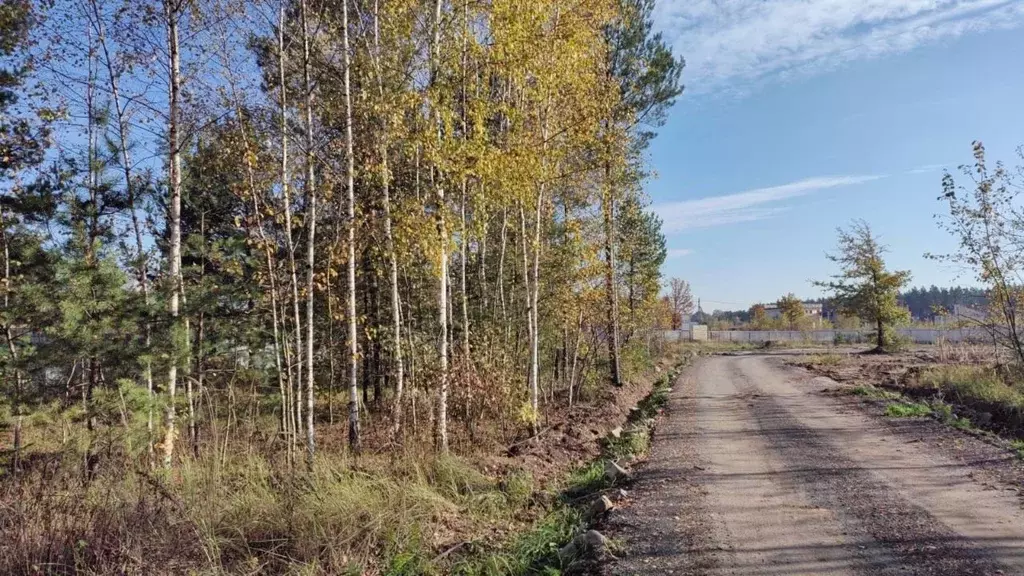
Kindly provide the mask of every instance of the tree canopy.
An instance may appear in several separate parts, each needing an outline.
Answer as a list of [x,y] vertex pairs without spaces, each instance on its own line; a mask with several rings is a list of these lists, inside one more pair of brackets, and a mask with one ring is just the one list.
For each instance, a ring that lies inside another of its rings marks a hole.
[[837,229],[838,237],[838,248],[836,253],[829,255],[829,260],[837,264],[840,270],[831,280],[815,282],[817,286],[824,288],[831,293],[831,298],[841,312],[860,317],[874,326],[876,331],[877,350],[882,350],[895,344],[892,327],[909,320],[909,312],[898,304],[899,292],[911,281],[910,271],[889,271],[882,257],[888,249],[879,242],[866,222],[856,220],[850,227]]

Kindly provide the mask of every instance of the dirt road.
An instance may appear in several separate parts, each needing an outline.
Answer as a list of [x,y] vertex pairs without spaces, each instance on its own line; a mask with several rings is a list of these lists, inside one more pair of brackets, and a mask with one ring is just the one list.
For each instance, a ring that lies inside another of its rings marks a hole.
[[963,462],[921,434],[935,423],[922,423],[922,429],[898,430],[824,392],[837,384],[783,364],[780,358],[754,355],[704,357],[679,378],[674,388],[665,419],[658,426],[650,458],[638,474],[631,505],[611,518],[607,530],[625,546],[619,560],[606,568],[610,574],[743,575],[899,574],[960,575],[1024,574],[1024,520],[1018,486],[995,483],[978,471],[981,462]]

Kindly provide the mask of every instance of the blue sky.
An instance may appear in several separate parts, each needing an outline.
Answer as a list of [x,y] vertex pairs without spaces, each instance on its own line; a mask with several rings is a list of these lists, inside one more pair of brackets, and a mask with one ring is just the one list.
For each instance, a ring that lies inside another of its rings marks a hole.
[[682,77],[686,88],[650,150],[650,162],[657,175],[646,187],[655,211],[663,218],[670,254],[662,272],[690,281],[705,310],[745,308],[756,301],[770,302],[789,291],[804,296],[819,294],[808,280],[825,278],[834,270],[823,254],[835,246],[835,228],[858,218],[866,220],[890,248],[889,265],[912,271],[914,285],[974,284],[970,275],[924,258],[924,252],[941,253],[955,249],[955,241],[936,226],[942,171],[970,161],[972,140],[983,140],[992,159],[1013,160],[1015,147],[1024,144],[1024,0],[658,0],[654,21],[676,52],[688,61]]

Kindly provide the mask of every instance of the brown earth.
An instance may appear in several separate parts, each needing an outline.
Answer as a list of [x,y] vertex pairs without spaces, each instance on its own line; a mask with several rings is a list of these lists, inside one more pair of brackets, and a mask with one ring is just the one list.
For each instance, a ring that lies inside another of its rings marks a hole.
[[658,425],[650,457],[637,474],[630,506],[613,514],[603,528],[619,545],[619,559],[602,568],[605,574],[748,575],[877,574],[966,575],[1024,574],[1024,519],[1020,495],[1024,478],[1017,460],[1004,449],[927,419],[885,420],[876,405],[835,393],[844,385],[785,364],[782,358],[765,355],[704,357],[678,379],[667,409],[667,417]]

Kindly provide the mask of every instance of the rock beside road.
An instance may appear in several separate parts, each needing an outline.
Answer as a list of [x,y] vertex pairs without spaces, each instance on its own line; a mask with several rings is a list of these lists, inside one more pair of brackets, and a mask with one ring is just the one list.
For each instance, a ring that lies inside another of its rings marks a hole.
[[614,508],[614,505],[610,499],[606,496],[603,495],[592,503],[584,515],[584,518],[588,523],[600,517]]
[[630,476],[629,472],[627,471],[614,461],[610,460],[606,462],[604,471],[607,479],[612,483],[629,480]]
[[600,558],[608,551],[608,540],[599,532],[595,530],[589,530],[576,536],[566,545],[558,550],[558,556],[560,563],[564,566],[578,560],[591,559],[595,560]]

